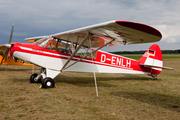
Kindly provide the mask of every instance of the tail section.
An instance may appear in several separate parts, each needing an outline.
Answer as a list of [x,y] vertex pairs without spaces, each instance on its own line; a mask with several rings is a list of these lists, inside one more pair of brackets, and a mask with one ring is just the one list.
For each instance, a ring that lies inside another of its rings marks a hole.
[[160,73],[162,71],[163,65],[162,53],[160,48],[157,44],[153,44],[145,53],[140,59],[139,61],[139,65],[141,65],[145,67],[151,68],[151,75],[156,75]]

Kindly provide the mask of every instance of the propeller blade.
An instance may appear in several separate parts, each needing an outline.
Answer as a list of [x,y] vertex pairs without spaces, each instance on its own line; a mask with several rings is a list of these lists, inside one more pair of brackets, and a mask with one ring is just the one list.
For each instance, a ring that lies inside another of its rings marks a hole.
[[11,46],[12,37],[13,35],[14,23],[13,23],[10,36],[9,40],[9,44],[4,45],[8,48],[7,49],[2,59],[0,64],[2,64],[4,61],[5,63],[8,58],[8,54]]
[[13,22],[13,24],[10,36],[9,40],[9,44],[11,44],[13,34],[14,24]]

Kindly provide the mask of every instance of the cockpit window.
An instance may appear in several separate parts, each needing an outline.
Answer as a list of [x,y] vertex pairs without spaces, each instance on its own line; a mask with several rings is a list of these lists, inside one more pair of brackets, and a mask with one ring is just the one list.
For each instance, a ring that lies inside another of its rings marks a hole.
[[69,43],[65,41],[60,40],[58,43],[57,47],[57,51],[60,52],[66,53],[69,54],[71,53],[70,48],[70,43]]
[[[45,48],[46,49],[59,52],[59,53],[72,54],[79,45],[76,43],[74,43],[60,39],[56,39],[51,37],[52,36],[48,36],[48,37],[43,38],[35,42],[35,44],[39,45],[40,46]],[[89,54],[94,50],[92,49],[84,46],[80,46],[82,47],[77,51],[76,56],[83,57],[87,56],[85,57],[88,58],[96,58],[97,52],[96,52],[92,54]]]
[[40,45],[38,46],[45,47],[47,44],[48,46],[48,44],[52,39],[52,37],[48,36],[49,37],[45,37],[35,42],[35,44]]
[[[53,52],[56,48],[57,40],[55,38],[46,48],[46,49],[53,50]],[[49,40],[48,44],[50,42]]]

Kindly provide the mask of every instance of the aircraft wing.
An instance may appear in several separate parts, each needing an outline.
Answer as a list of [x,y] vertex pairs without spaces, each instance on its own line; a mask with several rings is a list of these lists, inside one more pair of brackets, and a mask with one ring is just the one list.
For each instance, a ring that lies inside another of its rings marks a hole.
[[114,41],[110,44],[107,46],[111,46],[124,45],[133,44],[146,43],[155,42],[159,41],[162,37],[161,33],[159,31],[152,27],[144,24],[134,22],[124,21],[111,21],[107,22],[94,25],[81,28],[68,31],[55,34],[51,35],[55,38],[64,40],[79,44],[88,33],[91,33],[91,37],[89,38],[91,41],[91,46],[89,46],[89,42],[87,39],[83,44],[83,46],[90,47],[100,47],[114,39]]

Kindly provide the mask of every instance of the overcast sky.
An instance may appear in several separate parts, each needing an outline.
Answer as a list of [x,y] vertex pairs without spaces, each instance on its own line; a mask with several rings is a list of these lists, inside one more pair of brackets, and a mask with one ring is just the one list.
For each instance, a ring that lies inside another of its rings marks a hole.
[[[26,38],[47,35],[53,34],[86,26],[108,21],[115,20],[123,20],[137,22],[149,25],[156,28],[162,33],[163,37],[161,41],[156,43],[163,49],[180,49],[180,10],[179,8],[180,4],[180,0],[77,0],[79,1],[71,0],[0,0],[0,44],[4,44],[8,43],[9,38],[11,29],[13,23],[15,24],[13,37],[12,42],[25,42],[24,39]],[[145,50],[149,48],[153,43],[149,44],[129,45],[124,46],[120,46],[104,48],[103,50],[108,51],[122,51]]]

